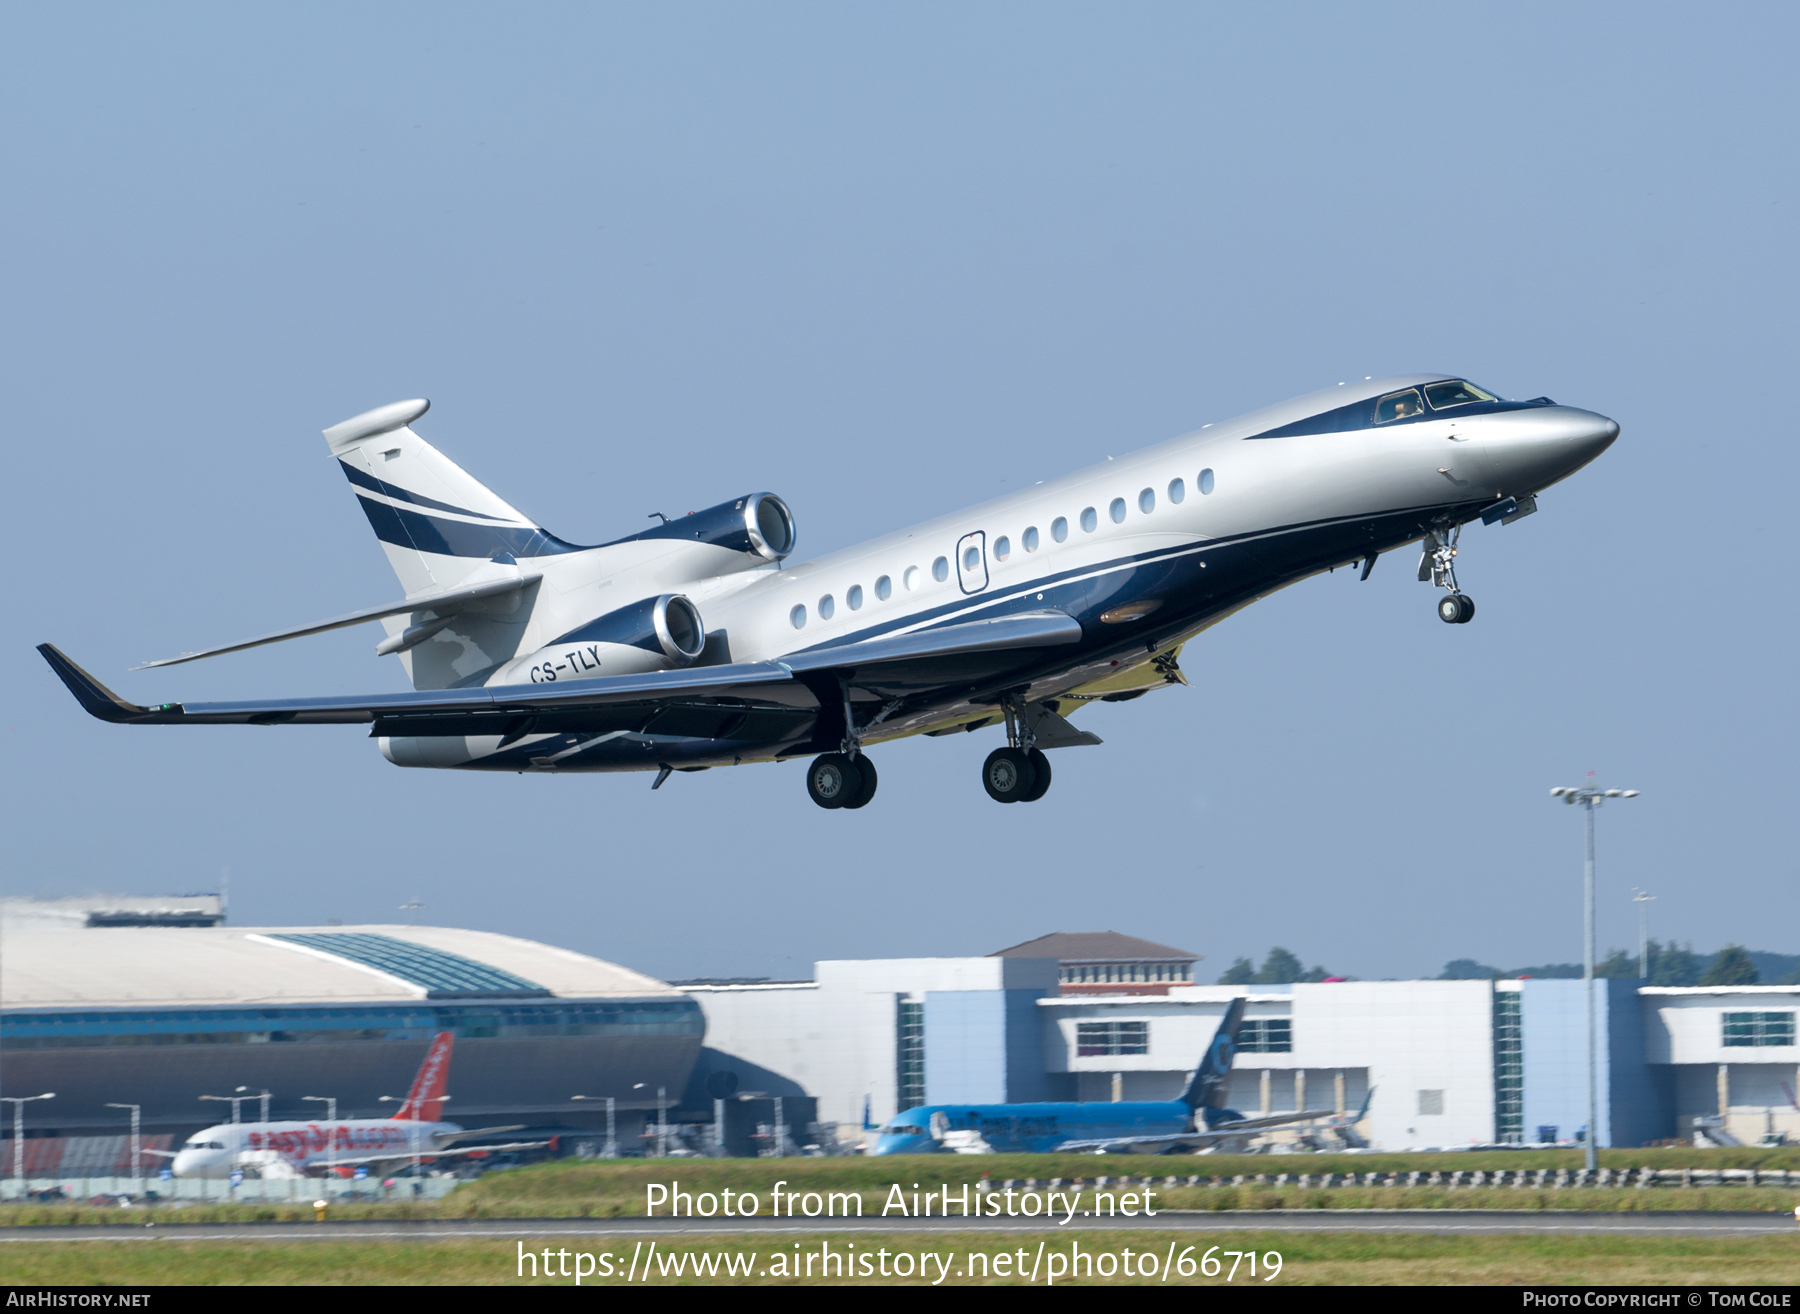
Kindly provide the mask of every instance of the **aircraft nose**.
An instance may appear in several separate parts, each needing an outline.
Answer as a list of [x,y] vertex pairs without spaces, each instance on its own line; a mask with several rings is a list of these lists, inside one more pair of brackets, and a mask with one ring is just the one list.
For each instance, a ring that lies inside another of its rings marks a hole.
[[1551,406],[1493,416],[1496,423],[1488,441],[1489,452],[1500,466],[1508,485],[1521,491],[1536,491],[1575,472],[1602,454],[1619,437],[1620,425],[1606,416],[1572,407]]

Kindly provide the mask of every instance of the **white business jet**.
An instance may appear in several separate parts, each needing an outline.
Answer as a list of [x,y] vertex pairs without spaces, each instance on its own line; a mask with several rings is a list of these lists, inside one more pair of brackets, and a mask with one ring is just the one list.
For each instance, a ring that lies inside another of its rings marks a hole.
[[1177,661],[1184,642],[1251,602],[1316,573],[1359,563],[1365,580],[1381,553],[1419,542],[1418,578],[1442,590],[1436,609],[1445,623],[1468,623],[1476,608],[1457,582],[1458,534],[1468,522],[1509,524],[1537,510],[1537,495],[1603,453],[1620,431],[1614,420],[1542,398],[1514,402],[1452,375],[1424,374],[1338,385],[809,562],[794,564],[795,517],[775,494],[753,493],[599,546],[580,546],[553,536],[429,445],[412,427],[429,407],[424,399],[384,405],[324,431],[401,584],[404,600],[147,665],[157,668],[375,620],[387,630],[375,653],[399,658],[413,692],[244,702],[134,704],[116,696],[48,643],[39,649],[90,714],[121,724],[364,724],[395,765],[540,773],[656,771],[656,789],[671,773],[807,756],[806,790],[821,808],[862,808],[877,790],[870,745],[906,736],[951,734],[1004,722],[1007,743],[983,762],[982,785],[1000,803],[1037,801],[1050,786],[1049,749],[1101,742],[1067,720],[1086,701],[1120,701],[1186,682]]

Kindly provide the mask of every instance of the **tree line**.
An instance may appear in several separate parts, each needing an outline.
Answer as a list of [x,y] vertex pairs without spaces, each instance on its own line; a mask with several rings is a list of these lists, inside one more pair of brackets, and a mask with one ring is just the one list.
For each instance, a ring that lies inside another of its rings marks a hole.
[[[1647,942],[1647,963],[1640,965],[1637,955],[1614,948],[1596,966],[1597,979],[1644,980],[1650,986],[1724,986],[1765,984],[1765,976],[1780,976],[1770,984],[1800,984],[1800,960],[1790,956],[1748,950],[1737,944],[1729,944],[1709,958],[1694,952],[1691,944]],[[1560,963],[1501,970],[1467,958],[1449,961],[1438,980],[1538,978],[1573,979],[1583,976],[1581,964]]]

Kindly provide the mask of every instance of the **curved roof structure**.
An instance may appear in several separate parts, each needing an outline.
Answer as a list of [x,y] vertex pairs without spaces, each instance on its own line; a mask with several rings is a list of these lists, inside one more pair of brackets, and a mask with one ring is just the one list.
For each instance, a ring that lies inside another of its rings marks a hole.
[[193,1007],[435,1000],[638,999],[681,996],[680,992],[650,977],[586,955],[511,936],[463,929],[390,925],[252,928],[236,927],[84,926],[66,919],[8,917],[0,965],[0,999],[7,1010]]

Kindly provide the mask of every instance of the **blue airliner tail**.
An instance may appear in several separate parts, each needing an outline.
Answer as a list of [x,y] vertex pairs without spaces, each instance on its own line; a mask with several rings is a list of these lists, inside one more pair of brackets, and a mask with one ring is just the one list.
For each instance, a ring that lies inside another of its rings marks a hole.
[[1181,1097],[1182,1102],[1195,1110],[1223,1108],[1227,1097],[1230,1073],[1236,1050],[1236,1040],[1247,1002],[1245,995],[1232,999],[1212,1040]]

